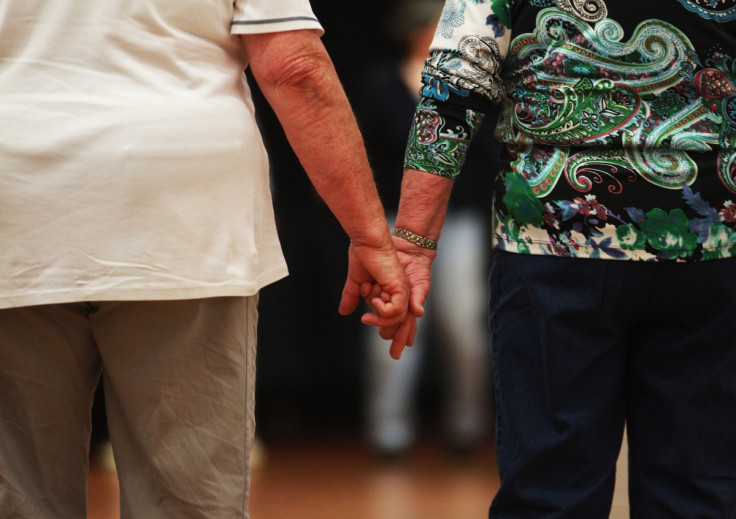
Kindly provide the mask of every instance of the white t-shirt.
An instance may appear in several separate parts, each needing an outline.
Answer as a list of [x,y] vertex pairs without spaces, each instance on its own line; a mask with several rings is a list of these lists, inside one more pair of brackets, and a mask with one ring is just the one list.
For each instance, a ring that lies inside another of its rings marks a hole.
[[242,71],[248,62],[238,34],[321,28],[307,0],[0,0],[0,308],[77,301],[176,299],[252,294],[287,273],[276,233],[269,188],[267,159]]

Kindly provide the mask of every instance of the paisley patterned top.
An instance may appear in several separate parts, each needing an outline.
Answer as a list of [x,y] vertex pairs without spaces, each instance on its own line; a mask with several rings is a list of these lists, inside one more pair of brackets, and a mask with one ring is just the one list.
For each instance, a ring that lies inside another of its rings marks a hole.
[[736,0],[639,0],[633,10],[630,3],[601,0],[447,0],[424,73],[424,85],[406,154],[405,167],[453,178],[457,175],[475,131],[492,104],[504,103],[495,134],[506,146],[494,193],[494,243],[497,248],[519,253],[594,258],[660,261],[697,261],[736,256]]

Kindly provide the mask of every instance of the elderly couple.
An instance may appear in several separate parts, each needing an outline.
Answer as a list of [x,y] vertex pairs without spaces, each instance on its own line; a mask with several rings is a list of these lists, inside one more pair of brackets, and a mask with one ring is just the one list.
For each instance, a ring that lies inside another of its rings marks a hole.
[[736,3],[732,0],[640,0],[635,8],[610,0],[447,0],[424,68],[422,95],[408,141],[400,206],[393,231],[389,231],[354,117],[320,38],[322,29],[307,0],[23,0],[0,0],[0,518],[85,518],[91,400],[101,373],[120,482],[122,518],[247,518],[248,456],[252,439],[258,290],[287,274],[275,229],[269,191],[268,166],[243,70],[250,67],[312,182],[351,238],[347,279],[339,311],[350,314],[363,299],[371,309],[361,320],[378,328],[395,358],[410,344],[430,286],[430,272],[453,182],[477,127],[494,104],[504,103],[495,136],[506,145],[494,191],[491,307],[497,411],[496,434],[501,485],[490,509],[490,518],[605,518],[610,512],[616,457],[627,425],[632,518],[736,518],[736,152]]

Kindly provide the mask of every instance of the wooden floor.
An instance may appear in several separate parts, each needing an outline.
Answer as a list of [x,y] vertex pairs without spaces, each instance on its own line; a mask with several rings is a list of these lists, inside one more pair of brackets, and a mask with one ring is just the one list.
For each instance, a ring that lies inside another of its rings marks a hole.
[[421,445],[404,459],[388,462],[375,458],[367,448],[357,443],[333,446],[322,446],[307,450],[274,452],[268,456],[262,468],[256,472],[253,482],[251,505],[252,519],[279,519],[290,517],[305,519],[413,519],[432,517],[437,519],[480,518],[487,517],[488,505],[498,485],[492,449],[488,446],[467,459],[458,459],[432,445]]
[[[376,457],[359,440],[301,446],[265,446],[262,460],[252,473],[250,519],[284,519],[292,517],[303,519],[414,519],[431,517],[435,519],[486,519],[491,498],[499,485],[492,445],[484,446],[471,456],[464,459],[455,458],[435,444],[427,443],[418,446],[404,458],[387,462]],[[91,469],[89,495],[89,519],[118,519],[118,492],[115,473],[96,466]],[[627,493],[623,483],[626,476],[625,447],[619,462],[618,480],[611,519],[628,519]]]

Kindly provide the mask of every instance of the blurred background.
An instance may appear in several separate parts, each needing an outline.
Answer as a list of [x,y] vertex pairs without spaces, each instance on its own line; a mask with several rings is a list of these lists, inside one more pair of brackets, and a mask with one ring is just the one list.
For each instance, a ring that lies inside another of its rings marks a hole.
[[[331,213],[314,192],[266,102],[252,81],[261,129],[270,155],[273,194],[280,239],[291,275],[261,291],[257,371],[257,444],[253,460],[251,510],[252,519],[343,519],[483,518],[499,483],[493,447],[493,394],[489,340],[485,337],[488,264],[488,214],[497,148],[491,138],[493,117],[486,122],[469,157],[466,169],[456,183],[450,215],[459,217],[443,238],[440,256],[450,267],[435,272],[439,305],[428,303],[427,323],[417,343],[398,364],[388,358],[388,344],[375,340],[375,330],[362,330],[358,315],[340,317],[337,308],[346,272],[348,240]],[[422,62],[443,0],[348,2],[333,0],[310,0],[326,32],[323,39],[351,101],[364,134],[380,192],[390,215],[398,197],[404,144],[409,131]],[[103,405],[94,407],[95,437],[90,483],[90,519],[118,519],[118,489],[106,435]],[[624,518],[625,495],[620,491],[615,505]],[[444,271],[466,274],[462,280],[448,276]],[[454,316],[442,311],[442,307],[458,309]]]
[[[279,234],[291,275],[261,292],[257,390],[257,414],[259,434],[265,442],[344,436],[356,437],[366,433],[366,409],[371,380],[392,366],[369,366],[368,340],[377,336],[374,329],[362,330],[358,312],[348,318],[338,315],[337,308],[347,268],[347,237],[312,188],[264,99],[255,93],[262,129],[271,160],[272,187]],[[396,206],[401,178],[403,155],[419,87],[419,76],[443,0],[421,0],[343,3],[315,0],[311,4],[326,30],[324,40],[362,128],[381,196],[389,212]],[[428,344],[442,335],[428,332],[421,346],[408,351],[399,365],[411,363],[409,357],[424,356],[412,373],[416,420],[424,431],[445,411],[442,405],[445,356]],[[462,193],[467,206],[484,207],[486,212],[478,217],[486,223],[496,148],[487,129],[484,138],[490,147],[476,146],[469,160],[476,171],[458,180],[452,198]],[[487,283],[486,243],[478,243],[481,274],[476,275],[475,286],[485,294]],[[474,299],[473,325],[485,329],[485,295]],[[478,355],[473,360],[484,372],[475,377],[487,379],[491,365]],[[388,343],[384,343],[380,357],[389,363]],[[474,390],[490,392],[490,387],[479,384]],[[412,85],[405,84],[404,73],[410,74]],[[419,58],[410,63],[418,45]],[[441,248],[440,256],[455,247]],[[483,242],[487,233],[482,232],[479,241]]]

